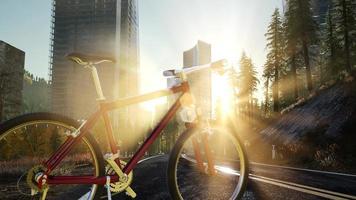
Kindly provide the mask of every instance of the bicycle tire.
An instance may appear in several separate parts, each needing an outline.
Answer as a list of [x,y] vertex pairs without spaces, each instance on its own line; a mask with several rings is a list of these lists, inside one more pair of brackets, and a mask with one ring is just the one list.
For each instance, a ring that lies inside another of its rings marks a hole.
[[[25,127],[29,124],[44,123],[46,122],[60,125],[76,128],[78,128],[80,124],[76,121],[67,117],[61,115],[50,113],[46,113],[34,113],[22,115],[9,120],[0,125],[0,141],[5,138],[7,134],[17,127]],[[90,150],[93,157],[97,162],[95,162],[97,176],[105,176],[105,168],[103,156],[101,152],[100,148],[98,144],[90,133],[87,133],[83,138],[84,143],[87,144]],[[99,199],[101,194],[103,193],[104,185],[96,185],[95,194],[91,196],[93,200]]]
[[[180,155],[184,144],[195,134],[199,132],[199,128],[190,128],[181,134],[176,143],[170,154],[168,166],[167,170],[168,186],[171,197],[175,200],[179,200],[183,199],[181,193],[177,184],[177,166]],[[240,175],[241,180],[238,185],[237,194],[236,198],[229,198],[232,199],[241,199],[243,195],[247,185],[248,175],[248,161],[245,150],[237,136],[237,135],[230,130],[223,128],[228,131],[224,133],[230,134],[232,138],[234,138],[239,150],[240,156],[242,157],[244,170]],[[196,197],[195,197],[190,199],[201,199]],[[216,128],[223,129],[220,127],[216,127]]]

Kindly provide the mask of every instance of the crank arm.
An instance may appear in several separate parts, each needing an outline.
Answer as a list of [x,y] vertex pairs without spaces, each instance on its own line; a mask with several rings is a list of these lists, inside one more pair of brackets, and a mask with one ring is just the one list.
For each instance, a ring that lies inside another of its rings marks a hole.
[[[106,160],[111,167],[112,167],[116,174],[118,174],[120,180],[125,179],[123,180],[127,179],[127,175],[124,173],[123,172],[120,167],[119,167],[115,161],[115,156],[108,156],[106,159]],[[136,194],[130,186],[128,186],[124,189],[126,190],[126,194],[131,197],[134,198],[136,197]]]
[[49,189],[49,187],[46,187],[43,191],[42,195],[40,199],[41,200],[45,200],[47,195],[47,193]]

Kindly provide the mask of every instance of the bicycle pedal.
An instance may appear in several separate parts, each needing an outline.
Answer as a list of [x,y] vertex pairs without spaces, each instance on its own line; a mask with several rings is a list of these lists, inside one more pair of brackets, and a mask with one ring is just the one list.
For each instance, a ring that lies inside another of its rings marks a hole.
[[131,198],[135,198],[137,195],[129,185],[126,189],[126,195],[130,196]]

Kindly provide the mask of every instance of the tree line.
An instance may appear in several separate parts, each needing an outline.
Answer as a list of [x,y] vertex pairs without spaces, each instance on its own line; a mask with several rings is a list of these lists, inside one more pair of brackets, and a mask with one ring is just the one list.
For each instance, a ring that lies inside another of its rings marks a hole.
[[[327,5],[327,11],[318,16],[316,9],[320,6],[311,0],[288,0],[285,11],[282,14],[277,7],[272,14],[265,35],[267,41],[266,46],[267,53],[265,63],[263,66],[263,80],[260,80],[256,69],[251,58],[244,52],[243,52],[239,61],[239,71],[231,70],[230,75],[234,91],[234,116],[236,120],[246,120],[250,125],[255,121],[263,121],[271,116],[280,113],[281,110],[312,94],[323,85],[327,85],[343,76],[350,76],[356,64],[356,2],[352,0],[334,0],[319,2]],[[259,104],[254,94],[261,81],[264,87],[264,96],[263,103]]]
[[23,88],[22,95],[23,93],[22,113],[43,112],[49,112],[50,110],[50,84],[45,79],[38,77],[34,76],[34,75],[27,71],[25,71],[24,75],[23,84]]
[[312,0],[287,0],[286,11],[281,15],[280,11],[276,8],[273,13],[265,35],[267,42],[266,48],[268,51],[263,73],[265,92],[265,114],[269,111],[278,112],[283,108],[289,105],[305,95],[312,93],[315,88],[332,79],[336,79],[342,73],[350,74],[354,67],[356,56],[356,2],[352,0],[333,0],[329,2],[327,12],[325,16],[316,16],[311,4]]

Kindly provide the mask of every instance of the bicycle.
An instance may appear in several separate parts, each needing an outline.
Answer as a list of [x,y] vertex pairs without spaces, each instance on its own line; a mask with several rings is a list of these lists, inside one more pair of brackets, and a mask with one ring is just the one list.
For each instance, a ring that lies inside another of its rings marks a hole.
[[[115,194],[123,192],[135,199],[136,194],[130,185],[133,179],[133,170],[148,149],[178,111],[185,123],[185,131],[181,133],[170,154],[167,172],[169,193],[173,199],[240,199],[244,192],[248,177],[248,163],[244,148],[234,131],[228,127],[210,126],[200,123],[195,110],[192,106],[194,102],[186,75],[198,70],[209,69],[220,72],[225,69],[222,61],[181,70],[168,70],[164,72],[164,76],[174,76],[180,79],[181,83],[173,87],[136,96],[110,101],[105,100],[96,68],[100,63],[109,62],[115,63],[113,58],[72,53],[67,55],[68,59],[90,70],[96,90],[99,109],[86,120],[79,122],[64,116],[50,113],[36,113],[23,115],[5,122],[0,127],[0,189],[0,199],[91,199],[110,198]],[[118,145],[115,139],[111,122],[108,112],[116,109],[173,94],[179,94],[176,100],[162,119],[132,157],[126,162],[120,158]],[[90,132],[93,127],[100,117],[103,119],[110,152],[104,155]]]

